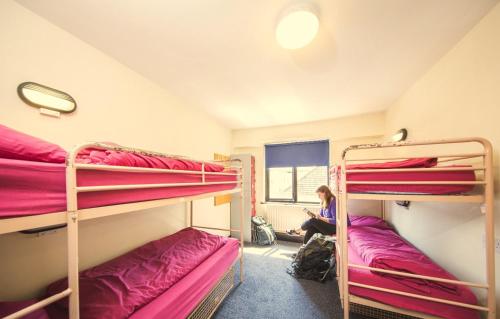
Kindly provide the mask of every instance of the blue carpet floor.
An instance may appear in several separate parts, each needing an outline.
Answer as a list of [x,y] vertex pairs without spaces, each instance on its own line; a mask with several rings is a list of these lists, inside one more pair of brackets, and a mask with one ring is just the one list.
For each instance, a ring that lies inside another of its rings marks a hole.
[[[235,288],[226,299],[214,316],[215,319],[276,319],[292,319],[296,318],[311,319],[343,318],[336,280],[332,280],[322,283],[306,280],[299,280],[287,274],[286,270],[291,261],[290,256],[298,250],[300,244],[280,241],[278,245],[261,247],[257,246],[251,246],[245,249],[245,255],[244,270],[245,278],[243,283]],[[363,319],[359,316],[351,315],[350,319]],[[236,278],[240,278],[238,272]]]

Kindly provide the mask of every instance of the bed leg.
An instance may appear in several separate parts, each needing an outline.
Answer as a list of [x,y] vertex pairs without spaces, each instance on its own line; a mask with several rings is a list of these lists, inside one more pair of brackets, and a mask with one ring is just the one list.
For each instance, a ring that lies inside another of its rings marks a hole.
[[192,227],[193,223],[193,201],[188,201],[184,204],[186,204],[186,215],[187,227]]
[[343,316],[344,319],[348,319],[349,317],[349,305],[348,301],[347,303],[344,301],[348,300],[348,298],[344,298]]
[[484,165],[486,167],[485,176],[485,204],[486,208],[485,221],[486,251],[486,275],[488,286],[487,305],[489,308],[487,319],[495,319],[496,317],[495,274],[495,230],[494,223],[495,225],[494,216],[494,183],[492,170],[493,168],[493,160],[492,158],[493,152],[491,144],[487,141],[482,141],[485,150]]
[[243,257],[244,249],[244,219],[245,214],[244,207],[245,207],[244,202],[244,184],[243,171],[241,171],[240,180],[241,184],[240,197],[240,205],[241,203],[240,210],[240,245],[241,249],[240,260],[240,283],[242,283],[244,279],[244,255]]
[[69,298],[69,319],[79,319],[79,291],[78,248],[78,211],[73,212],[68,212],[67,231],[67,241],[68,274],[68,286],[71,291]]
[[347,229],[348,209],[348,203],[346,181],[346,162],[344,157],[341,166],[341,179],[340,202],[340,222],[339,220],[340,227],[339,227],[341,236],[340,241],[341,239],[340,245],[342,252],[341,258],[342,272],[342,287],[341,287],[343,295],[343,309],[344,319],[349,319],[349,290],[348,257],[348,233]]

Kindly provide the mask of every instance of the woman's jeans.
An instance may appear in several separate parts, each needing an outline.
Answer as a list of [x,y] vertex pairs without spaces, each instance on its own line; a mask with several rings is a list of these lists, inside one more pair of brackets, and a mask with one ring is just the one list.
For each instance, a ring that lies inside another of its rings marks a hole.
[[306,231],[304,238],[304,243],[307,243],[312,236],[316,233],[320,233],[324,235],[332,235],[336,233],[336,225],[324,221],[316,218],[310,218],[310,219],[304,222],[301,227],[302,230]]

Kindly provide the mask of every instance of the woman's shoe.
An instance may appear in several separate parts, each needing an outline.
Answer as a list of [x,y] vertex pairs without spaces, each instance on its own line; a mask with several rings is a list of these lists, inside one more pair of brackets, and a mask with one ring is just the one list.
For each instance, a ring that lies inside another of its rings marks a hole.
[[290,230],[286,230],[286,233],[289,235],[301,235],[294,229],[288,229]]

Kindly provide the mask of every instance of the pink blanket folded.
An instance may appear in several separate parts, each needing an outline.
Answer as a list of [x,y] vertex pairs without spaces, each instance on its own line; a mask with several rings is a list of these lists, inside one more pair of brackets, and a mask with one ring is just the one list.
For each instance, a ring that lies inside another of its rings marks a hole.
[[[189,227],[174,234],[149,243],[119,257],[80,273],[80,306],[81,318],[88,319],[97,319],[106,318],[111,319],[126,318],[140,308],[153,300],[190,272],[226,243],[227,238],[209,234]],[[48,295],[52,295],[67,288],[67,279],[62,279],[50,285],[47,290]],[[53,312],[60,312],[68,307],[67,299],[64,299],[52,305],[58,308]]]
[[[383,269],[455,280],[456,278],[433,262],[432,260],[392,230],[373,227],[353,227],[348,231],[352,246],[365,263],[371,267]],[[379,275],[386,276],[394,279],[401,283],[422,293],[429,293],[430,289],[439,289],[452,294],[458,294],[458,288],[456,285],[433,281],[374,272]]]
[[371,163],[353,164],[347,165],[346,169],[383,169],[406,168],[426,168],[433,167],[437,165],[438,159],[436,158],[413,158],[405,160],[388,162],[378,163]]
[[[126,166],[167,169],[186,170],[201,171],[203,165],[199,162],[160,156],[144,155],[138,153],[134,153],[119,151],[90,148],[81,151],[77,157],[77,162],[81,163],[120,166]],[[210,163],[205,163],[205,171],[210,172],[220,172],[224,170],[224,166]]]

